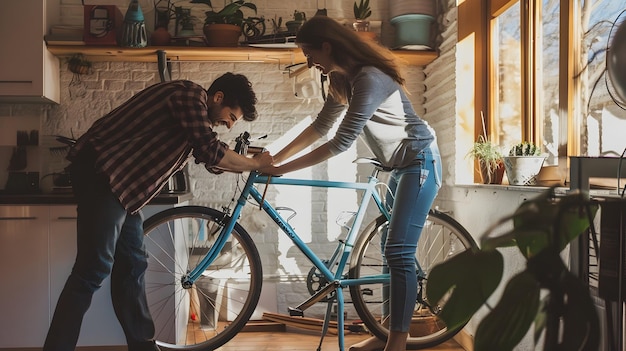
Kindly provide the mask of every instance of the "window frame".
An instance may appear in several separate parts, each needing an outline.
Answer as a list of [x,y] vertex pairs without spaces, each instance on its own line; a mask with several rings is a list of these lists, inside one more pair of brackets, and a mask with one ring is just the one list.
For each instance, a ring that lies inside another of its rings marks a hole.
[[[489,2],[482,0],[467,0],[459,2],[459,14],[458,19],[459,37],[471,33],[476,37],[474,50],[475,64],[474,139],[482,134],[481,111],[488,111],[484,133],[497,142],[497,134],[493,117],[497,107],[497,90],[498,84],[496,72],[497,57],[496,50],[491,50],[497,42],[495,34],[495,18],[516,3],[520,3],[520,21],[522,44],[522,117],[522,139],[539,144],[543,141],[543,126],[541,122],[543,117],[541,94],[537,94],[535,87],[542,82],[542,73],[534,68],[541,66],[542,28],[541,8],[542,2],[537,3],[533,0],[493,0]],[[580,16],[579,1],[560,0],[559,32],[559,103],[558,107],[559,123],[558,165],[560,172],[568,176],[569,162],[568,156],[580,155],[580,130],[574,126],[580,126],[583,116],[576,117],[581,108],[579,100],[580,91],[575,72],[580,72],[580,60],[574,59],[580,56],[579,33],[578,22],[574,19]],[[481,21],[476,21],[477,11],[480,15]]]

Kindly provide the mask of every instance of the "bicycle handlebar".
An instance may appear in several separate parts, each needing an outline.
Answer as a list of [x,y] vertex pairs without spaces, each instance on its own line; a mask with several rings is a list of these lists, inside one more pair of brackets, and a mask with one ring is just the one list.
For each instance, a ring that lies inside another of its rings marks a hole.
[[[245,131],[235,139],[236,143],[234,151],[242,155],[252,155],[264,152],[267,150],[263,147],[251,146],[250,143],[250,136],[249,132]],[[388,172],[394,169],[383,165],[380,161],[374,158],[370,158],[360,157],[353,161],[355,163],[366,163],[370,164],[374,166],[376,170],[381,171]]]
[[263,147],[251,146],[249,140],[250,134],[246,131],[239,135],[236,139],[236,145],[234,151],[242,155],[248,155],[248,154],[252,155],[264,152],[267,150]]

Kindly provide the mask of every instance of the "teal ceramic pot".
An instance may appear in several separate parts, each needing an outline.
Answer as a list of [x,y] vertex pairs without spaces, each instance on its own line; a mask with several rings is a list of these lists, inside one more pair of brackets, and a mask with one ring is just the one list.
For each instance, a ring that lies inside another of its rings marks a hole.
[[407,14],[392,18],[391,23],[395,26],[396,32],[394,48],[409,48],[413,46],[426,46],[430,47],[430,36],[432,25],[435,19],[433,16],[421,14]]

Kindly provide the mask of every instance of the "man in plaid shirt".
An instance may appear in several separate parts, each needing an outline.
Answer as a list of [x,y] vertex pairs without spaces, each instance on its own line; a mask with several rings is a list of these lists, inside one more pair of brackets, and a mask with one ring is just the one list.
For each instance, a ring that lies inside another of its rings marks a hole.
[[95,122],[70,151],[67,158],[73,163],[68,167],[77,203],[77,257],[71,273],[59,298],[44,347],[45,351],[74,351],[78,339],[83,317],[90,305],[92,296],[107,276],[111,275],[111,296],[116,315],[126,336],[129,351],[159,350],[154,341],[154,325],[146,302],[144,276],[147,265],[147,256],[143,243],[143,217],[140,210],[160,191],[171,175],[185,166],[191,156],[215,174],[224,170],[239,172],[263,168],[272,164],[272,156],[266,152],[250,157],[237,154],[219,139],[213,128],[222,125],[230,129],[240,118],[252,122],[257,116],[255,105],[257,99],[248,79],[241,74],[226,73],[215,80],[207,90],[194,82],[182,80],[160,83],[147,88]]

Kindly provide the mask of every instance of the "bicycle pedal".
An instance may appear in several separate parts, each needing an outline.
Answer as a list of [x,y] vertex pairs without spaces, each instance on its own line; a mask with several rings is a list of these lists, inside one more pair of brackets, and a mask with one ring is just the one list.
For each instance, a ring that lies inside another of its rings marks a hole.
[[346,326],[346,329],[351,332],[357,333],[361,333],[366,332],[366,331],[365,327],[361,324],[351,324]]
[[304,312],[301,310],[296,308],[290,307],[289,306],[288,311],[290,316],[294,317],[304,317]]

